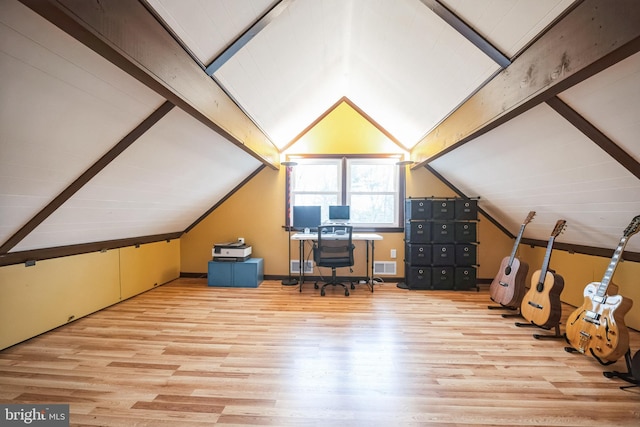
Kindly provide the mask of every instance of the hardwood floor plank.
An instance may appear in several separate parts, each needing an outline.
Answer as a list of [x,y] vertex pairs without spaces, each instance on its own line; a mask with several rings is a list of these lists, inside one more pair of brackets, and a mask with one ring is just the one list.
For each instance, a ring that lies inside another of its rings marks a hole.
[[[488,289],[465,292],[401,290],[393,284],[377,285],[374,293],[359,285],[349,296],[329,290],[324,298],[309,284],[302,291],[267,280],[257,288],[208,288],[205,279],[180,279],[0,352],[0,400],[5,403],[70,403],[71,425],[104,426],[386,426],[640,426],[640,388],[619,390],[627,382],[604,377],[603,371],[627,371],[623,358],[606,368],[590,357],[566,352],[564,339],[534,339],[532,334],[554,334],[534,327],[516,327],[517,318],[502,318],[506,310],[489,310]],[[631,351],[640,349],[640,333],[631,330]],[[573,309],[564,307],[563,320]]]

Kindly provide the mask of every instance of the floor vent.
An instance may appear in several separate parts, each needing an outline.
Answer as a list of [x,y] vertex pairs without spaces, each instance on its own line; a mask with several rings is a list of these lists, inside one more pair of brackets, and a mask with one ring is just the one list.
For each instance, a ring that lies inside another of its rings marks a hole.
[[[291,260],[290,267],[290,272],[293,273],[299,273],[300,269],[300,265],[299,260]],[[307,274],[313,273],[313,261],[307,259],[304,263],[304,273]]]
[[386,261],[382,262],[377,260],[374,264],[374,275],[396,275],[396,261]]

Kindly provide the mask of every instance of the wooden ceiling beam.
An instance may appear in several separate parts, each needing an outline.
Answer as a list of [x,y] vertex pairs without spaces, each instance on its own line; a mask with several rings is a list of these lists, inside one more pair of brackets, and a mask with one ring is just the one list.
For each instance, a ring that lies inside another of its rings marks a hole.
[[6,241],[0,247],[0,263],[5,255],[41,224],[51,215],[106,167],[160,120],[173,109],[174,105],[167,101],[162,105],[121,140],[51,201]]
[[103,0],[99,2],[81,0],[18,0],[35,12],[144,84],[210,128],[266,165],[276,169],[279,164],[279,151],[268,138],[224,92],[189,55],[146,7],[139,1]]
[[636,160],[613,141],[558,97],[553,97],[546,101],[548,105],[595,143],[621,165],[640,180],[640,163]]
[[414,162],[413,169],[420,167],[459,146],[483,134],[614,64],[640,51],[640,3],[635,0],[621,0],[614,2],[606,0],[585,0],[544,34],[505,69],[471,97],[417,144],[411,151],[411,158]]
[[264,29],[289,7],[293,0],[281,0],[275,5],[254,24],[240,36],[206,67],[206,73],[210,76],[214,76],[215,72],[219,69],[232,57],[255,37],[259,33]]

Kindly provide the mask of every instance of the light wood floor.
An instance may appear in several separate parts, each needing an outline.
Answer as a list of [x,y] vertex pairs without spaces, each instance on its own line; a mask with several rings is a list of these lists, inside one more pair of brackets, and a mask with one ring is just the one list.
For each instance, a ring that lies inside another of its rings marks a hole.
[[[489,310],[488,286],[479,292],[413,291],[398,289],[393,283],[377,285],[373,294],[361,285],[346,298],[342,291],[329,289],[325,298],[308,283],[302,291],[267,280],[257,289],[208,288],[203,279],[180,279],[146,293],[0,352],[0,403],[70,403],[71,425],[114,426],[268,425],[277,426],[490,426],[640,426],[640,388],[620,390],[625,381],[603,377],[603,371],[627,371],[623,359],[605,368],[590,357],[564,352],[564,340],[536,340],[531,334],[548,332],[514,326],[514,319],[501,318],[503,311]],[[631,330],[631,348],[634,353],[640,346],[640,333]],[[565,307],[564,319],[573,309]]]

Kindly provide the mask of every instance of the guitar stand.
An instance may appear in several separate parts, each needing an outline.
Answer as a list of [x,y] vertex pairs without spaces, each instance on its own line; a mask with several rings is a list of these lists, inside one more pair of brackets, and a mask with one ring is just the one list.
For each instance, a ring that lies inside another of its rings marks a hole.
[[517,313],[512,313],[504,314],[500,315],[504,318],[521,317],[521,315],[519,311],[519,308],[514,307],[510,307],[502,305],[498,305],[500,306],[488,306],[489,311],[490,310],[497,310],[499,309],[513,311],[517,311]]
[[[554,339],[565,338],[560,332],[560,326],[559,324],[554,327],[555,331],[555,335],[541,334],[533,334],[534,339]],[[545,328],[535,324],[536,323],[530,323],[516,322],[515,325],[517,327],[535,327],[547,330],[549,330],[552,328]]]
[[[640,370],[640,351],[634,356],[632,361],[630,349],[629,348],[625,354],[625,361],[628,372],[608,371],[603,372],[603,375],[607,378],[619,378],[631,384],[627,386],[620,386],[619,388],[622,390],[636,387],[640,387],[640,378],[635,377],[635,374],[640,374],[640,372],[635,372]],[[633,366],[635,362],[636,366]]]

